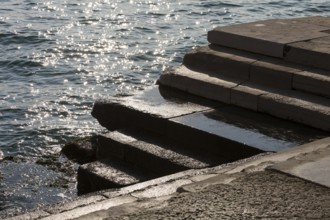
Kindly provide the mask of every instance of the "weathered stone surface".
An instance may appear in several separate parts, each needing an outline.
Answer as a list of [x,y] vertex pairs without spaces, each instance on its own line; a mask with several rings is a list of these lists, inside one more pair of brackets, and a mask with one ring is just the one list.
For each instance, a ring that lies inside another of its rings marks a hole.
[[327,131],[330,131],[330,103],[329,99],[311,95],[303,93],[296,91],[287,91],[279,93],[270,93],[259,96],[259,102],[258,111],[263,112],[282,118],[291,120],[299,123],[304,124]]
[[158,81],[159,84],[179,89],[186,92],[203,97],[213,100],[218,101],[225,103],[230,103],[230,89],[236,86],[240,82],[233,82],[224,80],[205,74],[191,70],[184,66],[181,66],[175,69],[169,70],[165,73],[163,73]]
[[292,88],[292,78],[294,73],[310,68],[306,66],[302,66],[294,65],[289,63],[278,59],[272,58],[266,58],[255,62],[251,65],[250,78],[250,82],[258,84],[262,86],[271,88],[290,89]]
[[106,100],[100,100],[95,103],[92,114],[99,122],[103,126],[104,126],[110,130],[139,126],[151,131],[162,134],[164,131],[163,124],[165,119],[187,114],[194,112],[207,110],[211,106],[215,106],[216,104],[206,100],[202,100],[187,94],[182,94],[182,92],[155,86],[147,90],[140,94],[134,96],[121,98],[110,98]]
[[262,151],[278,151],[287,148],[326,136],[327,133],[292,123],[263,114],[257,113],[231,106],[226,106],[215,110],[192,114],[171,119],[173,126],[169,130],[169,136],[173,138],[189,140],[192,146],[200,146],[206,151],[210,151],[231,159],[238,159],[255,154]]
[[78,183],[77,187],[78,189],[78,193],[81,194],[92,192],[105,189],[122,187],[157,177],[149,171],[134,167],[127,164],[124,165],[114,159],[105,159],[86,164],[80,166],[78,170]]
[[[127,136],[138,140],[130,142],[122,142],[121,139],[117,140],[118,135],[114,135],[100,136],[99,139],[103,158],[114,157],[121,159],[123,161],[136,166],[145,168],[152,171],[159,176],[177,172],[188,169],[200,168],[204,168],[212,165],[222,163],[206,156],[195,155],[191,152],[181,149],[181,146],[164,138],[165,137],[154,136],[138,130],[123,130],[122,136],[125,132]],[[199,158],[204,158],[201,160],[197,159]]]
[[276,19],[272,20],[262,21],[216,28],[213,30],[208,32],[208,40],[210,43],[234,48],[248,51],[267,55],[277,57],[283,57],[284,47],[287,44],[295,42],[308,40],[321,37],[328,36],[328,33],[321,32],[330,29],[327,27],[321,26],[298,21],[296,20],[285,20]]
[[319,69],[314,69],[310,70],[301,72],[298,72],[293,75],[293,88],[299,90],[323,96],[330,98],[330,71]]
[[78,138],[69,142],[64,145],[61,152],[65,155],[70,159],[74,160],[81,164],[93,161],[96,157],[96,150],[97,146],[96,142],[95,137],[86,137],[84,138]]
[[324,69],[330,70],[330,32],[327,36],[309,40],[308,41],[304,41],[292,43],[287,45],[285,56],[285,60],[292,62],[298,63]]
[[240,84],[240,85],[231,89],[231,104],[241,107],[256,111],[258,110],[258,106],[259,96],[270,92],[277,91],[273,88],[271,88],[263,86],[258,85],[254,83],[247,82],[247,83]]
[[291,19],[289,20],[295,21],[308,23],[320,26],[324,26],[329,28],[330,30],[330,17],[320,16],[313,16],[309,17],[304,17]]
[[6,218],[6,220],[27,220],[36,219],[45,218],[45,217],[50,215],[49,213],[39,210],[37,211],[30,212],[22,215],[15,216],[10,218]]
[[192,181],[188,179],[179,179],[181,180],[177,180],[170,182],[157,186],[155,186],[149,189],[147,189],[141,192],[136,192],[132,193],[132,196],[142,199],[143,198],[149,198],[165,196],[170,195],[176,192],[178,188],[184,185],[192,183]]
[[118,206],[124,204],[133,202],[137,200],[137,199],[131,196],[128,195],[106,200],[87,206],[80,207],[72,210],[60,213],[44,218],[44,220],[63,220],[70,219],[79,218],[84,215],[95,212],[103,210],[106,210],[112,207]]
[[211,45],[204,47],[200,47],[189,53],[184,56],[183,64],[189,68],[199,70],[201,70],[205,73],[211,74],[209,72],[213,73],[213,77],[227,77],[238,80],[245,81],[249,79],[249,74],[250,64],[256,61],[260,56],[250,53],[238,52],[237,50]]
[[329,170],[330,164],[330,142],[328,147],[317,151],[313,151],[312,153],[302,155],[299,157],[292,158],[282,163],[278,163],[268,169],[272,169],[305,179],[318,184],[326,186],[330,188],[330,174]]

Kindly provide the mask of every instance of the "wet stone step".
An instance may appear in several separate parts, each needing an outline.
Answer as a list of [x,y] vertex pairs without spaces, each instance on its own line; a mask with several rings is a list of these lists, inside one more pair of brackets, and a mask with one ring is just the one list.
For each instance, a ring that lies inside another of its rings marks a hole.
[[200,147],[220,155],[225,155],[229,158],[234,159],[242,158],[257,153],[258,151],[278,151],[302,144],[328,136],[330,133],[306,126],[280,119],[271,116],[232,106],[225,106],[213,110],[191,114],[185,116],[169,119],[173,123],[169,123],[168,134],[169,138],[176,138],[177,141],[189,142],[191,146]]
[[121,98],[115,97],[97,101],[94,105],[92,112],[93,117],[97,119],[101,125],[112,131],[124,128],[134,127],[138,126],[150,131],[161,134],[165,133],[165,125],[166,119],[180,116],[200,111],[204,111],[216,106],[220,105],[220,104],[196,97],[178,90],[163,87],[153,86],[143,92],[143,93]]
[[105,159],[85,164],[80,166],[78,170],[77,182],[78,182],[77,188],[78,190],[78,194],[84,194],[105,189],[118,188],[134,184],[140,182],[155,178],[158,176],[148,170],[145,170],[139,167],[135,167],[126,163],[121,162],[112,158],[113,159]]
[[217,158],[213,155],[202,155],[199,153],[193,151],[193,149],[188,150],[180,145],[170,141],[166,138],[153,134],[139,130],[127,129],[126,130],[110,132],[104,135],[98,135],[98,144],[97,158],[103,158],[114,157],[128,163],[151,170],[161,176],[189,169],[196,169],[203,168],[218,164],[221,164],[227,161],[219,156]]

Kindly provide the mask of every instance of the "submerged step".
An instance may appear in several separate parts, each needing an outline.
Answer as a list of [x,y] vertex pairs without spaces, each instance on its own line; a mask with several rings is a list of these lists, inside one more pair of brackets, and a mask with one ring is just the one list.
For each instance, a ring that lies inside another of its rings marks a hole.
[[232,104],[257,111],[267,113],[282,118],[287,119],[323,130],[330,131],[330,116],[330,102],[329,98],[318,96],[297,91],[272,88],[249,82],[241,83],[234,83],[225,79],[219,79],[201,72],[194,71],[189,69],[184,66],[179,67],[163,73],[158,81],[159,84],[183,90],[192,94],[201,96],[210,99],[227,103]]
[[99,145],[98,150],[97,157],[102,158],[114,157],[131,164],[151,170],[160,176],[181,171],[188,169],[198,169],[208,167],[212,165],[220,164],[226,162],[220,157],[216,158],[212,156],[207,157],[207,155],[203,156],[197,154],[192,151],[183,150],[182,147],[177,144],[157,135],[153,135],[149,133],[143,132],[141,130],[127,129],[126,130],[110,132],[104,135],[98,135],[98,141]]
[[79,167],[77,180],[78,186],[77,184],[78,194],[83,194],[100,190],[112,188],[118,188],[134,184],[140,182],[148,180],[156,177],[156,175],[149,171],[126,164],[114,159],[104,159],[82,165]]

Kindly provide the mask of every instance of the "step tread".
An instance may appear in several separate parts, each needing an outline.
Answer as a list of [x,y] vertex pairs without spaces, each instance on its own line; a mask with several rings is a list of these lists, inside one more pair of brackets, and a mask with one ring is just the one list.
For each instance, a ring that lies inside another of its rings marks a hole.
[[[231,79],[217,79],[202,72],[191,70],[184,66],[181,66],[164,73],[159,80],[159,84],[184,90],[193,94],[202,96],[206,98],[232,104],[257,111],[265,112],[282,118],[289,119],[315,127],[330,131],[330,99],[328,98],[299,91],[283,89],[276,89],[258,85],[250,82],[246,82],[238,84],[231,81],[225,81]],[[206,93],[205,91],[208,87],[213,89],[211,93]],[[283,109],[280,109],[285,105],[286,110],[279,114],[276,113]],[[318,120],[313,121],[316,115]],[[268,102],[271,101],[272,105]],[[297,110],[301,113],[295,111]]]
[[139,167],[135,167],[125,163],[123,163],[115,159],[111,158],[112,159],[104,159],[96,161],[86,164],[80,166],[78,170],[78,190],[80,194],[98,190],[106,189],[111,188],[117,188],[133,184],[151,179],[158,176],[148,171],[143,169]]
[[326,89],[330,87],[330,72],[325,70],[314,68],[308,66],[291,63],[280,59],[262,55],[245,52],[220,46],[210,45],[206,46],[198,47],[191,52],[185,55],[183,64],[192,70],[194,70],[219,78],[228,78],[235,82],[244,81],[248,81],[260,84],[265,86],[283,89],[296,89],[324,96],[330,96],[330,89]]
[[[105,138],[111,139],[111,143],[116,142],[121,144],[117,146],[114,144],[106,146],[101,146],[103,152],[100,154],[105,155],[106,150],[110,150],[110,153],[114,152],[115,155],[118,150],[110,149],[109,148],[120,148],[124,151],[120,157],[126,159],[130,159],[132,163],[133,161],[140,159],[133,156],[137,154],[142,154],[146,161],[152,157],[155,163],[160,162],[161,159],[164,164],[164,160],[168,162],[168,166],[175,165],[179,169],[191,169],[204,168],[222,162],[220,158],[208,157],[204,157],[200,155],[197,155],[190,151],[184,150],[175,143],[165,139],[165,138],[158,135],[145,132],[140,130],[132,129],[124,129],[126,130],[110,132],[102,136]],[[148,167],[153,166],[157,168],[157,164],[153,164]]]

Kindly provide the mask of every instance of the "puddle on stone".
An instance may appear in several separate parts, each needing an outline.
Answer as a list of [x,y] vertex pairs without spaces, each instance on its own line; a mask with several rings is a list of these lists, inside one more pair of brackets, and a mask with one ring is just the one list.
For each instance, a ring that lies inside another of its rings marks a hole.
[[219,136],[235,141],[239,143],[260,149],[264,151],[272,151],[276,152],[285,149],[325,137],[329,135],[328,133],[316,129],[270,116],[264,114],[258,113],[232,106],[225,106],[215,110],[196,113],[172,119],[177,122]]

